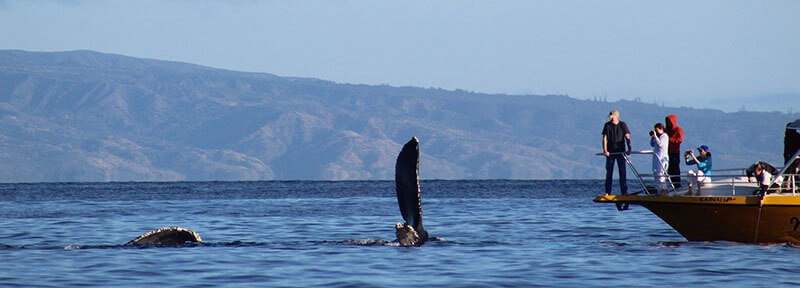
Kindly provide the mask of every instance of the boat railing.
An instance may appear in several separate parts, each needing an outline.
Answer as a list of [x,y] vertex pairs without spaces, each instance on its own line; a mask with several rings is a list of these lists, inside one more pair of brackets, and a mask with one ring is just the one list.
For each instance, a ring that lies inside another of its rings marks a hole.
[[[619,152],[612,152],[608,155],[622,155],[627,165],[631,170],[638,181],[641,185],[644,193],[649,194],[654,194],[648,187],[645,183],[645,180],[641,177],[649,175],[652,176],[652,174],[640,174],[628,156],[632,155],[643,155],[654,154],[653,150],[641,150],[643,151]],[[665,175],[666,179],[668,182],[668,187],[671,192],[675,192],[675,186],[670,178]],[[595,155],[601,156],[605,156],[605,153],[598,153]]]
[[[789,173],[779,176],[783,179],[772,183],[778,183],[778,185],[770,185],[767,189],[766,194],[775,194],[788,193],[790,192],[793,196],[800,192],[800,178],[800,174],[787,174]],[[774,178],[777,179],[777,177]]]
[[[736,195],[736,187],[749,186],[743,183],[753,183],[747,177],[746,172],[747,168],[729,168],[727,169],[715,169],[710,182],[702,185],[730,185],[731,189],[731,195]],[[780,172],[774,176],[765,194],[770,194],[791,192],[794,195],[800,192],[800,174],[792,174],[786,173],[788,165],[780,168]],[[632,155],[649,155],[655,153],[651,150],[644,150],[640,151],[631,151],[630,154],[623,152],[618,152],[608,153],[611,155],[622,155],[626,163],[639,183],[642,187],[644,193],[649,194],[655,194],[652,188],[648,189],[647,183],[651,183],[655,181],[655,174],[651,173],[640,173],[633,164],[629,157]],[[689,175],[657,175],[664,178],[667,183],[668,192],[674,192],[678,191],[672,181],[676,178],[682,180],[690,181]],[[800,151],[799,151],[790,159],[796,159],[800,157]],[[654,180],[644,180],[643,176],[653,179]],[[604,153],[597,153],[598,156],[604,156]],[[771,185],[777,182],[783,182],[778,185]],[[790,164],[793,160],[791,160],[785,164]]]
[[[795,160],[800,158],[800,150],[798,150],[784,163],[784,167],[781,168],[779,173],[776,174],[770,182],[768,187],[772,188],[777,183],[780,181],[788,183],[781,183],[778,187],[779,192],[784,191],[781,189],[785,185],[789,186],[793,196],[798,192],[797,189],[798,174],[788,173],[787,174],[787,170],[791,167],[796,167],[791,165]],[[768,191],[765,191],[765,196],[770,192],[769,188]],[[797,129],[800,133],[800,127],[792,129]]]

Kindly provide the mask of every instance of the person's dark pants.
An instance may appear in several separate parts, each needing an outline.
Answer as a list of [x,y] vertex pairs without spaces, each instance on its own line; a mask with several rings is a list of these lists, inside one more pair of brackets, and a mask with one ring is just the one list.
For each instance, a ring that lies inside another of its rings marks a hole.
[[606,168],[605,191],[606,194],[610,194],[612,189],[612,179],[614,166],[614,162],[617,162],[621,194],[627,194],[626,170],[626,166],[623,154],[611,154],[606,159]]
[[680,176],[681,175],[680,168],[680,153],[672,153],[667,155],[669,159],[668,166],[668,174],[670,175],[670,179],[676,190],[681,187]]

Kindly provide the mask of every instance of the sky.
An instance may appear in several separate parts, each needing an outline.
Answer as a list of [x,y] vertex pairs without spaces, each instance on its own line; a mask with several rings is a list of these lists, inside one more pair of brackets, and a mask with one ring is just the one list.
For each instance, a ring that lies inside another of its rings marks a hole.
[[92,50],[137,57],[186,62],[233,70],[270,73],[282,76],[311,77],[344,83],[377,84],[458,89],[488,93],[525,94],[565,94],[578,99],[605,98],[609,100],[633,99],[670,106],[704,107],[733,111],[800,111],[800,1],[386,1],[90,1],[0,0],[0,49],[43,51]]

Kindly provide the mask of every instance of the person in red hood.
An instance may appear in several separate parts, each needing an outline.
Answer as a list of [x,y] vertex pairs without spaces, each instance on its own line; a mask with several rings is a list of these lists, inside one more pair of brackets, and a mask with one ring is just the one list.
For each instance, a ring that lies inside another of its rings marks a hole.
[[680,163],[681,159],[680,154],[681,150],[680,145],[683,140],[683,129],[679,126],[677,126],[677,117],[675,114],[671,114],[665,117],[666,132],[669,137],[668,154],[668,174],[671,175],[671,181],[676,189],[681,188],[680,175],[681,175],[680,168]]

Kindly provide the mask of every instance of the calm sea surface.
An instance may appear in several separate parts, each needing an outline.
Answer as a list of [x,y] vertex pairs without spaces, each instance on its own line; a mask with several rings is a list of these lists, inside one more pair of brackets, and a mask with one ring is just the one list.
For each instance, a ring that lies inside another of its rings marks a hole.
[[[204,287],[227,286],[353,287],[554,286],[708,286],[723,287],[800,285],[800,249],[784,245],[752,245],[723,242],[688,242],[646,209],[635,205],[629,211],[617,212],[613,205],[596,204],[590,200],[602,190],[602,181],[422,181],[425,226],[431,235],[440,238],[421,247],[398,247],[389,242],[394,240],[394,224],[401,221],[392,181],[341,181],[130,183],[0,184],[0,286],[103,287]],[[164,226],[182,226],[198,231],[205,243],[175,247],[139,248],[120,246],[144,232]]]

